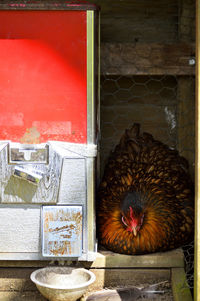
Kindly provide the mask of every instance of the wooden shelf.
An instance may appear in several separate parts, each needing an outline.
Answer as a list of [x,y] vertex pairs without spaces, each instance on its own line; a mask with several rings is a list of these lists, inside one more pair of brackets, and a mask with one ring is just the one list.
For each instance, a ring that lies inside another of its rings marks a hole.
[[[89,266],[92,268],[173,268],[179,268],[177,267],[184,268],[184,254],[181,248],[166,252],[160,252],[151,254],[143,255],[127,255],[119,254],[108,251],[100,251],[97,255],[96,260]],[[86,266],[89,265],[89,263],[86,263]]]
[[102,43],[101,48],[101,74],[110,75],[195,75],[195,65],[190,65],[190,60],[194,59],[195,53],[195,45],[193,44],[182,43],[172,44],[146,43]]

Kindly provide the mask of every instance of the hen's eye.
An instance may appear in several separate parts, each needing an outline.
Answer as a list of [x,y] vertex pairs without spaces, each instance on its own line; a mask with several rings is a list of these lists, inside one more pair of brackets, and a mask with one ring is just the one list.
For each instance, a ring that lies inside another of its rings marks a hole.
[[122,221],[124,225],[128,227],[128,226],[125,220],[124,216],[122,216]]

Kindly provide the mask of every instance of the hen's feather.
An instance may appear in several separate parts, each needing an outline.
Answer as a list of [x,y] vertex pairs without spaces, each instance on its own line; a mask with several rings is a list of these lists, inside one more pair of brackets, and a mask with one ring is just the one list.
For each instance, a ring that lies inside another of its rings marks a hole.
[[[134,124],[130,130],[126,130],[119,143],[110,157],[106,167],[103,179],[100,185],[98,196],[97,217],[99,242],[107,248],[115,252],[127,254],[141,254],[159,251],[169,250],[180,246],[188,242],[193,239],[193,186],[188,173],[188,164],[186,160],[178,154],[177,150],[172,150],[167,146],[160,142],[155,140],[150,134],[144,133],[140,135],[140,128],[138,124]],[[127,231],[125,226],[122,221],[122,214],[121,210],[123,197],[128,192],[135,192],[139,194],[142,207],[144,211],[144,217],[142,226],[137,235]]]

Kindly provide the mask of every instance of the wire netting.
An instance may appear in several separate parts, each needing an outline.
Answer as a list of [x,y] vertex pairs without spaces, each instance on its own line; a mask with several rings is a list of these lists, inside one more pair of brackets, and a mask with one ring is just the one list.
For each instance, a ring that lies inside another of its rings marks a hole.
[[[171,147],[179,150],[180,154],[185,156],[189,162],[191,174],[192,178],[194,175],[194,100],[194,77],[180,77],[164,75],[160,76],[104,76],[101,77],[101,133],[102,137],[101,142],[101,155],[102,169],[104,168],[105,162],[110,152],[118,142],[125,129],[131,126],[133,122],[140,122],[142,131],[150,132],[155,138],[160,140]],[[185,97],[185,84],[187,84],[187,94]]]
[[183,245],[183,250],[185,258],[185,269],[187,281],[186,285],[188,285],[191,289],[192,294],[193,294],[194,282],[194,241],[189,244],[184,246]]
[[[180,154],[188,160],[192,179],[194,179],[194,136],[195,104],[195,78],[192,76],[168,76],[170,75],[154,76],[150,75],[146,76],[125,76],[121,75],[111,76],[103,75],[101,79],[101,172],[102,175],[108,156],[118,142],[125,129],[130,127],[135,122],[140,123],[142,131],[149,132],[157,139],[168,145],[172,148],[178,149]],[[194,242],[183,247],[185,258],[185,267],[188,284],[191,289],[193,288],[194,256]]]

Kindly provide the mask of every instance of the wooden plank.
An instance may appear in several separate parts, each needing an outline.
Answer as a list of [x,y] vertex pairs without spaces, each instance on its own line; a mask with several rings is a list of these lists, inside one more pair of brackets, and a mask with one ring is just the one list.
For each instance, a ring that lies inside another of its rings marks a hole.
[[[168,281],[163,281],[165,282],[157,283],[152,284],[154,285],[149,285],[147,284],[143,286],[142,283],[139,287],[131,286],[126,287],[113,289],[114,288],[108,289],[103,289],[90,294],[86,300],[89,301],[125,301],[144,300],[159,301],[161,300],[172,301],[173,299],[172,291],[170,286],[170,282]],[[85,297],[83,300],[80,301],[85,301]]]
[[168,252],[150,254],[146,255],[137,255],[133,256],[114,253],[107,251],[103,251],[97,254],[96,260],[92,263],[83,263],[86,267],[90,265],[90,268],[161,268],[180,267],[184,267],[184,257],[182,249],[177,249],[172,251]]
[[25,292],[21,293],[17,292],[0,292],[0,301],[47,301],[47,299],[42,296],[39,292],[35,291],[36,292]]
[[15,300],[16,301],[43,301],[45,300],[38,291],[35,285],[30,279],[30,274],[36,269],[30,268],[0,268],[0,301],[11,301]]
[[[178,123],[177,128],[178,143],[177,147],[181,155],[185,157],[188,160],[189,164],[190,175],[192,176],[192,180],[194,180],[194,175],[195,139],[194,140],[195,132],[195,78],[193,77],[183,76],[185,77],[177,77],[177,97],[178,101],[177,108],[177,119]],[[191,0],[180,0],[179,4],[180,6],[179,11],[180,11],[178,27],[179,37],[179,41],[186,43],[190,43],[195,41],[195,1]]]
[[184,1],[186,0],[180,0],[179,3],[179,15],[178,30],[178,34],[179,40],[186,42],[192,41],[195,42],[195,2],[194,0],[190,0]]
[[99,290],[99,289],[111,287],[119,287],[136,286],[140,286],[147,283],[149,284],[153,284],[168,280],[170,280],[170,269],[118,269],[114,268],[116,269],[90,269],[96,276],[96,281],[91,285],[90,290],[91,291]]
[[101,73],[108,75],[163,75],[161,74],[170,75],[195,75],[195,69],[194,65],[190,65],[189,60],[194,57],[195,49],[193,44],[180,43],[174,44],[144,43],[103,43],[101,46]]
[[[111,252],[107,251],[103,251],[97,252],[96,258],[93,262],[89,262],[81,261],[76,264],[78,266],[83,266],[87,268],[161,268],[180,267],[184,267],[184,255],[182,249],[177,249],[170,251],[144,255],[124,255]],[[2,260],[0,263],[0,267],[34,267],[36,268],[48,266],[54,263],[48,260],[44,261],[22,261],[24,260],[12,261],[14,260],[6,261]],[[64,261],[64,260],[60,262],[64,265],[73,265],[73,261]]]
[[[136,286],[140,287],[147,284],[149,285],[166,281],[170,281],[170,269],[115,269],[90,269],[96,276],[96,280],[93,285],[90,286],[88,293],[105,288],[114,288]],[[21,300],[39,301],[46,300],[39,294],[35,285],[31,282],[30,277],[31,272],[36,269],[12,268],[0,268],[0,301]]]
[[[90,269],[96,276],[96,280],[92,287],[91,285],[92,290],[101,288],[106,287],[117,287],[131,285],[138,285],[142,283],[154,283],[154,281],[158,281],[158,282],[170,279],[170,269],[137,269],[133,268],[127,269],[121,269],[117,268],[111,269],[100,269],[92,268]],[[12,291],[21,292],[36,291],[37,289],[34,283],[30,279],[31,273],[36,269],[32,268],[33,269],[27,268],[28,269],[20,268],[0,268],[0,291]]]
[[[187,284],[185,272],[183,268],[172,268],[171,273],[172,291],[173,291],[174,301],[190,301],[194,300],[192,298],[191,292]],[[197,300],[199,299],[194,299]]]
[[177,31],[178,13],[178,0],[161,0],[163,1],[151,0],[148,1],[144,0],[137,1],[125,0],[118,1],[104,0],[89,0],[90,2],[98,4],[101,6],[101,41],[106,42],[130,42],[139,41],[141,44],[146,42],[150,43],[159,41],[161,43],[172,43],[176,41],[178,33]]
[[182,156],[183,156],[188,160],[189,164],[189,168],[190,174],[194,181],[194,172],[195,150],[195,94],[195,79],[192,77],[183,77],[179,77],[177,80],[178,85],[177,86],[177,99],[179,100],[177,106],[178,111],[177,115],[177,119],[178,123],[177,128],[178,143],[177,148]]
[[13,291],[20,292],[33,291],[37,290],[35,285],[30,279],[30,277],[31,273],[36,269],[32,268],[0,268],[0,291]]
[[200,0],[196,0],[196,40],[196,77],[196,121],[195,125],[196,125],[195,129],[196,137],[196,145],[195,149],[196,151],[195,156],[196,160],[195,165],[195,184],[196,182],[195,189],[195,230],[195,261],[194,268],[195,266],[194,275],[194,300],[200,300],[200,110],[199,112],[200,104],[200,49],[199,45],[200,41]]
[[49,265],[49,261],[31,260],[0,260],[0,267],[8,267],[6,268],[14,267],[18,267],[25,268],[30,267],[41,268]]
[[30,280],[31,279],[11,278],[2,278],[0,277],[1,280],[0,285],[0,291],[8,291],[23,292],[32,291],[36,291],[36,287],[35,286]]

